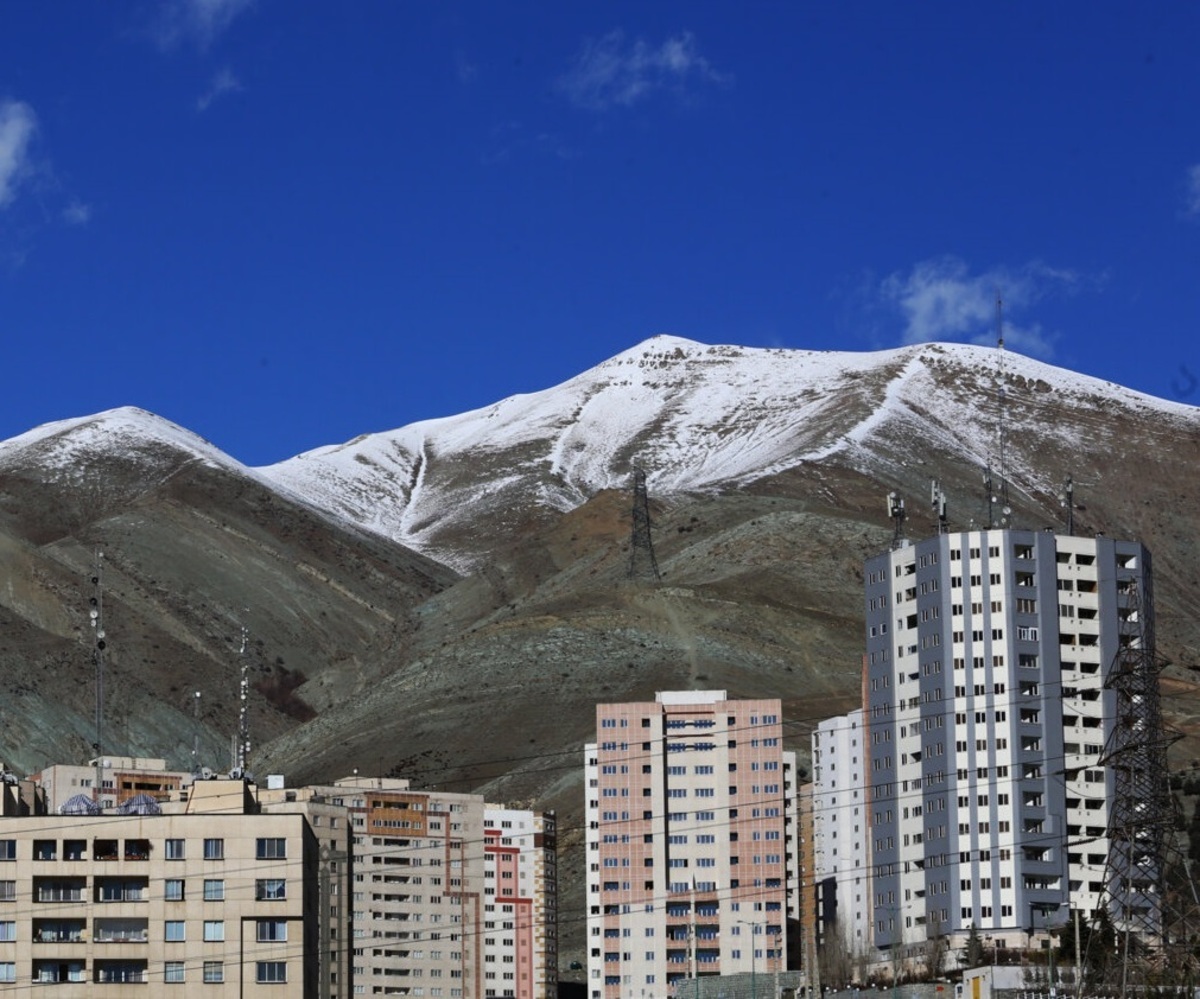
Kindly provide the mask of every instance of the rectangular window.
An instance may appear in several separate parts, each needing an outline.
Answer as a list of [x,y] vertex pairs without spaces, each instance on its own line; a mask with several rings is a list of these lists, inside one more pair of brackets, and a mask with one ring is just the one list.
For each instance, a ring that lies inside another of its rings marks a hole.
[[15,901],[16,897],[16,884],[15,880],[4,880],[0,882],[0,901]]
[[287,855],[285,838],[257,838],[256,859],[285,859]]
[[0,962],[0,982],[10,983],[16,981],[16,967],[15,962]]
[[165,924],[164,940],[168,942],[181,942],[186,940],[186,923],[182,920],[168,920]]
[[220,838],[206,838],[204,841],[204,860],[224,860],[224,840]]
[[0,840],[0,861],[16,861],[16,841],[8,839]]
[[167,961],[164,966],[164,981],[167,983],[181,983],[185,982],[185,963],[182,961]]
[[286,883],[284,879],[256,879],[255,900],[282,900],[286,898]]
[[287,982],[286,971],[286,963],[281,961],[258,961],[256,965],[256,983],[283,983]]
[[222,961],[204,961],[203,968],[203,981],[206,983],[220,983],[224,982],[224,970]]
[[223,942],[225,939],[225,925],[223,920],[204,920],[203,939],[207,942]]
[[164,853],[166,860],[181,860],[185,859],[185,839],[166,839]]
[[164,883],[164,899],[170,901],[180,901],[185,899],[185,883],[183,879],[167,879]]
[[16,940],[16,921],[0,921],[0,942],[12,942]]
[[203,896],[205,901],[222,901],[225,897],[225,883],[223,879],[205,879],[203,887]]
[[275,919],[259,919],[256,925],[256,938],[258,942],[282,942],[288,940],[288,925],[285,920]]

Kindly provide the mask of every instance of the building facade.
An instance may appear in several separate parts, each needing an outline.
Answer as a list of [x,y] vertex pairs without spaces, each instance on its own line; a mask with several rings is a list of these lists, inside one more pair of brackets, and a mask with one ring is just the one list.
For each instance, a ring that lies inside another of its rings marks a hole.
[[1109,808],[1116,789],[1113,769],[1102,762],[1116,712],[1116,694],[1105,684],[1120,652],[1142,642],[1152,620],[1149,554],[1139,543],[1007,529],[942,534],[868,560],[865,572],[866,645],[865,731],[869,739],[864,787],[869,789],[872,933],[877,947],[901,950],[935,936],[965,937],[972,925],[996,947],[1027,947],[1066,921],[1071,906],[1089,913],[1102,904],[1110,855]]
[[351,896],[352,972],[356,994],[413,996],[425,999],[548,999],[557,987],[557,928],[556,834],[553,815],[489,806],[480,795],[415,790],[405,779],[352,777],[309,789],[331,805],[346,809],[352,837],[350,847],[354,868]]
[[0,817],[0,994],[48,983],[56,996],[144,996],[149,983],[157,992],[203,986],[205,995],[297,997],[317,997],[316,843],[306,818],[299,814],[260,815],[251,789],[241,781],[213,781],[193,790],[186,800],[160,805],[144,798],[111,813],[36,814]]
[[795,757],[782,749],[782,708],[779,699],[730,700],[724,691],[660,692],[655,701],[597,705],[597,741],[585,748],[588,884],[588,992],[590,999],[622,999],[661,996],[689,977],[783,971],[789,946],[788,933],[799,917]]
[[863,710],[820,722],[812,737],[812,806],[813,822],[812,865],[816,873],[816,928],[821,944],[829,944],[834,933],[846,954],[865,954],[872,946],[871,919],[871,862],[867,791],[863,779],[868,761]]

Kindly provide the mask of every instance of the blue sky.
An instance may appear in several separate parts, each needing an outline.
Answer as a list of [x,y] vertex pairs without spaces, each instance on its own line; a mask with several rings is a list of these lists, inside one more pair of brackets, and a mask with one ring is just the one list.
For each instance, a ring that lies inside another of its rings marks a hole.
[[541,3],[255,0],[0,4],[0,326],[8,375],[0,402],[0,438],[49,420],[134,404],[181,423],[251,465],[552,385],[656,333],[755,346],[866,350],[931,339],[992,342],[995,291],[1004,295],[1010,348],[1164,397],[1200,402],[1200,72],[1200,7],[1194,4],[1024,3],[585,2]]

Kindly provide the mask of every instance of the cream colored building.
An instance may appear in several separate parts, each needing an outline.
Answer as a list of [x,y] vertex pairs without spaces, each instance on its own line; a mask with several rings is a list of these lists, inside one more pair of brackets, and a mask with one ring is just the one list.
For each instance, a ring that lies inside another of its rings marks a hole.
[[25,990],[35,984],[52,984],[54,996],[139,996],[162,993],[188,995],[203,985],[203,996],[317,997],[319,848],[308,818],[302,811],[260,811],[254,786],[240,780],[198,781],[181,800],[158,803],[147,797],[130,799],[118,810],[96,813],[0,816],[0,994]]

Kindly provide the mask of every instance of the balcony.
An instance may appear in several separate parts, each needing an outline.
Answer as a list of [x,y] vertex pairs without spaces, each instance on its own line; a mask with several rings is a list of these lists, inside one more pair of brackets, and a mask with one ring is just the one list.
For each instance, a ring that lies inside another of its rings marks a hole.
[[146,918],[97,918],[94,923],[93,937],[96,944],[112,944],[133,943],[140,944],[148,942],[148,924]]

